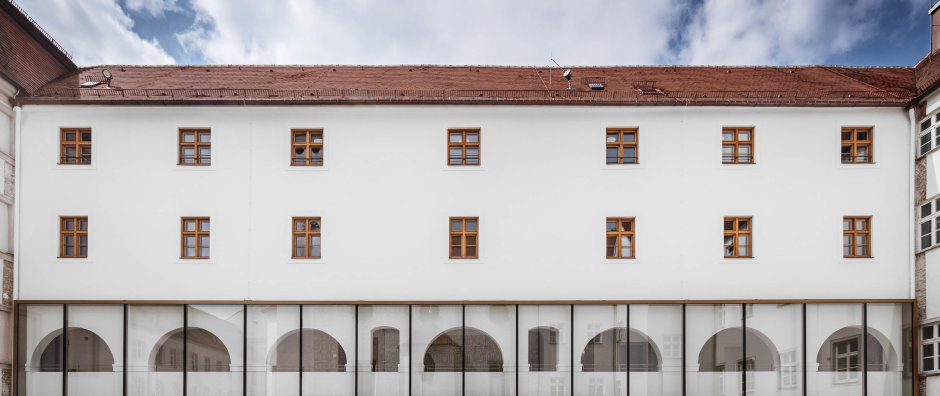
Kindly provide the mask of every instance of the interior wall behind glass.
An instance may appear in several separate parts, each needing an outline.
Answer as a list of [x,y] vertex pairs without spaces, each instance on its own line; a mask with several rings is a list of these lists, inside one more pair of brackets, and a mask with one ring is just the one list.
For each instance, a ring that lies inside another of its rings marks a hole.
[[682,305],[657,305],[631,304],[629,308],[630,326],[629,340],[630,368],[630,395],[659,396],[681,396],[682,368]]
[[863,394],[862,361],[865,351],[863,339],[863,304],[832,304],[807,304],[806,311],[807,379],[806,377],[807,394],[817,396],[859,396]]
[[242,396],[243,379],[244,305],[188,305],[187,348],[187,395],[197,395]]
[[577,395],[598,394],[623,396],[627,394],[627,347],[628,340],[626,327],[627,305],[574,305],[573,336],[575,358],[574,375],[574,390]]
[[546,395],[571,395],[571,305],[520,305],[518,314],[519,334],[517,341],[520,349],[519,376],[519,394],[527,396]]
[[412,396],[433,396],[462,395],[463,345],[463,309],[461,305],[412,305]]
[[687,396],[717,396],[741,394],[743,364],[747,364],[743,357],[742,304],[693,305],[686,305],[686,342]]
[[516,305],[466,305],[465,310],[466,320],[465,349],[465,395],[494,396],[509,396],[515,394],[516,342]]
[[868,303],[867,308],[868,334],[868,395],[891,395],[908,396],[913,394],[912,383],[912,368],[911,355],[908,351],[911,339],[911,325],[912,321],[911,304],[905,303],[886,303],[882,304]]
[[746,376],[747,391],[762,395],[773,396],[802,396],[802,365],[803,361],[802,334],[802,304],[747,304],[746,309],[747,339],[745,348],[748,364]]
[[81,305],[71,304],[67,306],[68,313],[67,354],[68,392],[69,396],[114,396],[121,395],[123,391],[124,305]]
[[62,371],[63,345],[61,336],[63,324],[63,306],[59,304],[31,304],[19,306],[18,332],[19,342],[18,348],[19,352],[18,385],[17,390],[20,396],[40,396],[61,395],[63,382]]
[[358,372],[358,394],[372,396],[406,396],[409,391],[408,377],[410,361],[409,356],[409,307],[405,305],[361,305],[358,309],[359,318],[358,329],[359,348],[356,368]]
[[247,390],[249,395],[263,396],[300,395],[300,305],[249,305],[247,312]]
[[355,373],[353,368],[355,359],[356,327],[355,306],[351,305],[303,305],[302,348],[302,396],[330,396],[355,395]]
[[183,326],[183,305],[168,306],[154,305],[128,305],[128,327],[127,346],[128,350],[127,375],[128,396],[149,396],[153,395],[174,396],[183,395],[183,364],[184,360],[182,336]]

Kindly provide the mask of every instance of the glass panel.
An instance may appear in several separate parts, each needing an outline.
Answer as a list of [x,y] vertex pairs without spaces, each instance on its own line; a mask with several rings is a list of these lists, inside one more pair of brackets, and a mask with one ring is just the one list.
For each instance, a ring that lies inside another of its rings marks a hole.
[[356,324],[355,307],[351,305],[303,305],[303,334],[302,341],[303,377],[302,396],[325,395],[334,396],[354,394],[355,378],[354,368],[350,361],[354,356],[356,332]]
[[751,162],[751,149],[750,145],[738,145],[738,162]]
[[199,150],[199,163],[209,163],[211,155],[211,148],[209,147],[200,147]]
[[574,309],[574,350],[576,357],[574,371],[574,395],[604,395],[625,396],[627,392],[626,385],[627,334],[626,327],[627,305],[576,305]]
[[606,142],[611,143],[615,143],[619,142],[619,134],[617,133],[607,133],[606,136]]
[[852,254],[852,247],[851,242],[852,236],[850,235],[843,235],[843,252],[844,256],[851,256]]
[[843,141],[852,140],[852,131],[850,130],[848,131],[842,131],[841,134],[841,138]]
[[934,338],[933,333],[934,335],[934,327],[932,324],[931,326],[927,326],[923,328],[922,327],[923,335],[923,339],[926,340]]
[[189,305],[188,309],[187,346],[187,395],[237,395],[242,393],[243,379],[244,305]]
[[465,238],[466,243],[469,245],[476,245],[477,243],[477,239],[476,235],[466,235]]
[[607,163],[619,163],[619,149],[616,147],[607,147],[606,150],[606,159]]
[[181,134],[182,138],[182,142],[187,143],[191,143],[195,142],[195,134],[192,132],[185,132]]
[[76,161],[77,151],[75,147],[66,147],[65,150],[65,156],[64,154],[63,162],[74,162]]
[[742,313],[740,304],[729,304],[725,305],[687,305],[686,310],[686,340],[688,344],[686,351],[687,371],[686,383],[688,396],[725,395],[741,394],[743,355]]
[[477,231],[477,221],[475,220],[466,220],[466,231]]
[[295,231],[305,231],[306,227],[306,220],[296,220],[294,221]]
[[737,137],[738,141],[751,141],[751,136],[750,138],[751,132],[748,130],[739,130],[737,134]]
[[636,134],[631,132],[629,133],[624,132],[623,137],[623,142],[627,142],[631,143],[636,142]]
[[79,220],[79,230],[86,231],[87,231],[88,227],[88,220],[86,219],[84,220]]
[[138,396],[164,395],[171,396],[183,394],[183,306],[168,306],[148,305],[144,306],[128,305],[128,333],[127,344],[128,352],[127,395]]
[[724,238],[724,253],[725,257],[735,256],[734,255],[734,248],[733,243],[734,239],[733,235],[725,235]]
[[18,355],[18,389],[20,395],[31,396],[62,395],[62,347],[63,305],[19,305],[18,332],[19,336]]
[[527,360],[519,362],[519,394],[524,395],[561,395],[566,396],[571,394],[570,372],[571,352],[571,305],[520,305],[518,314],[519,358]]
[[467,395],[515,395],[516,342],[515,338],[516,310],[514,305],[467,305],[465,314],[466,366],[465,382]]
[[656,396],[681,395],[682,357],[682,313],[680,305],[649,305],[633,304],[629,306],[630,326],[629,339],[630,395]]
[[908,346],[913,344],[911,339],[912,323],[912,305],[905,303],[868,303],[867,308],[867,320],[868,328],[867,343],[868,395],[875,395],[879,394],[890,395],[909,396],[913,394],[912,374],[912,352]]
[[315,134],[311,134],[311,142],[317,144],[322,144],[323,142],[323,134],[319,133]]
[[299,395],[299,375],[300,349],[299,340],[300,310],[298,305],[248,305],[247,349],[247,395],[264,396]]
[[466,249],[466,255],[471,258],[477,256],[477,247],[475,246],[468,246],[464,249]]
[[297,257],[303,257],[307,255],[306,250],[306,238],[303,236],[294,236],[294,249],[295,247],[294,256]]
[[199,135],[199,142],[204,143],[210,142],[210,140],[211,134],[208,132],[200,132]]
[[123,382],[123,325],[124,320],[123,305],[68,305],[68,343],[67,348],[68,396],[117,396],[122,394]]
[[451,220],[451,231],[462,231],[462,220]]
[[294,143],[305,143],[307,134],[305,133],[295,133],[293,134],[294,138]]
[[306,159],[306,147],[294,147],[293,150],[294,155],[293,158],[294,163],[305,163]]
[[722,140],[725,141],[733,141],[734,139],[735,134],[733,130],[723,130],[722,133]]
[[64,228],[69,231],[74,230],[75,225],[74,224],[74,220],[68,219],[70,220],[64,220]]
[[607,223],[606,231],[611,232],[617,231],[617,222],[615,221],[607,221],[606,225]]
[[313,257],[321,257],[321,243],[320,236],[310,236],[310,255]]
[[749,230],[749,220],[738,220],[738,230],[740,231],[744,231]]
[[621,221],[621,231],[623,231],[627,232],[632,231],[632,221],[628,220],[623,220],[625,221]]
[[205,232],[211,231],[210,230],[210,220],[206,219],[207,220],[200,220],[199,223],[200,227],[200,231]]
[[462,141],[462,133],[458,132],[453,132],[448,135],[450,136],[449,141],[452,143],[461,143]]
[[191,235],[187,235],[184,239],[185,243],[184,244],[187,248],[194,247],[195,247],[195,236]]
[[185,220],[184,223],[184,227],[185,231],[195,231],[196,229],[196,220]]
[[724,230],[733,230],[734,226],[734,221],[732,220],[725,220],[724,223]]
[[409,349],[409,307],[393,305],[359,306],[358,343],[359,347],[356,368],[358,372],[358,389],[359,395],[371,396],[375,395],[402,396],[408,395]]
[[88,142],[91,141],[91,131],[84,131],[82,132],[81,133],[81,137],[82,141]]
[[722,148],[722,161],[725,162],[734,162],[734,146],[732,145],[723,145]]
[[746,349],[748,365],[746,384],[748,391],[759,395],[778,396],[795,396],[802,395],[802,304],[750,304],[746,306],[752,314],[747,317]]
[[474,143],[479,142],[479,137],[478,133],[474,132],[468,132],[466,135],[466,141],[470,143]]
[[621,257],[632,257],[632,236],[621,236]]
[[847,230],[852,230],[853,222],[851,219],[844,219],[843,222],[843,230],[849,231]]
[[869,132],[866,130],[857,130],[856,133],[856,140],[862,141],[869,140]]
[[67,132],[66,131],[64,140],[67,141],[73,142],[76,141],[76,136],[78,135],[74,132]]
[[864,351],[862,344],[862,304],[806,304],[806,319],[807,373],[807,385],[808,395],[821,396],[835,395],[854,396],[862,395],[861,361]]
[[462,387],[463,338],[462,323],[462,305],[413,305],[412,310],[412,353],[414,357],[412,363],[412,395],[419,396],[460,395]]
[[931,203],[929,202],[920,207],[921,218],[928,217],[931,213]]
[[868,228],[867,224],[867,220],[863,219],[859,219],[855,220],[855,230],[867,230]]
[[477,148],[468,147],[466,150],[467,163],[470,164],[478,164],[479,162],[479,149]]
[[625,147],[623,150],[623,163],[636,163],[637,158],[636,157],[636,149],[633,147]]
[[195,148],[191,147],[183,147],[182,149],[181,162],[183,163],[190,164],[195,163]]

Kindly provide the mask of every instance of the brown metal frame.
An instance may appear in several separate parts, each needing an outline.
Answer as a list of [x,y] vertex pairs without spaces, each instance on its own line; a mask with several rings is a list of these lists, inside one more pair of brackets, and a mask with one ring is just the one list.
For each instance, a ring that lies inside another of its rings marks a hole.
[[[755,152],[755,134],[754,127],[722,127],[722,148],[726,146],[732,147],[732,158],[729,160],[726,159],[722,150],[722,164],[754,164]],[[750,154],[746,161],[739,160],[739,146],[748,146],[750,149]],[[750,140],[738,140],[738,133],[744,131],[750,132],[749,133]],[[732,132],[733,136],[732,140],[727,141],[723,139],[723,134],[728,131]]]
[[[482,157],[481,144],[482,136],[480,128],[451,128],[447,130],[447,166],[480,166],[482,162]],[[467,148],[477,148],[477,163],[468,163]],[[455,133],[461,133],[461,142],[451,142],[450,136]],[[451,148],[461,148],[461,153],[460,157],[455,157],[451,156]],[[468,142],[467,137],[468,133],[475,133],[477,137],[477,142]],[[451,160],[460,160],[460,163],[455,163]]]
[[[843,216],[843,236],[847,235],[851,237],[849,246],[850,248],[850,254],[848,255],[843,254],[843,258],[872,258],[872,239],[871,235],[872,223],[872,216]],[[858,246],[855,237],[859,235],[866,235],[866,255],[856,255],[855,253]],[[856,230],[856,220],[864,220],[866,225],[865,230]],[[845,225],[846,220],[851,222],[850,229],[846,230]],[[843,241],[843,248],[847,247],[846,246]]]
[[[290,163],[291,166],[323,166],[325,158],[323,155],[324,143],[324,138],[325,140],[323,129],[291,129],[290,142],[291,142]],[[305,150],[305,156],[303,162],[296,162],[295,159],[294,149],[302,146]],[[320,162],[318,163],[311,162],[311,149],[318,148],[321,150],[321,155]],[[294,141],[295,135],[305,134],[305,143],[298,143]],[[321,143],[314,143],[312,139],[312,135],[320,135]]]
[[[88,165],[92,164],[91,155],[89,152],[87,161],[84,159],[86,148],[91,149],[92,140],[83,140],[82,133],[91,133],[91,128],[60,128],[60,149],[59,164],[66,165]],[[65,149],[70,147],[75,148],[75,157],[70,161],[66,159]],[[75,140],[66,140],[67,133],[75,133]]]
[[[725,254],[723,258],[753,258],[754,255],[753,250],[754,245],[753,236],[753,216],[725,216],[723,223],[723,236],[732,236],[732,245],[733,251],[732,255]],[[748,248],[747,255],[738,255],[738,236],[745,235],[748,237],[747,249]],[[746,219],[748,227],[748,230],[738,230],[738,222]],[[732,220],[733,224],[731,230],[724,229],[724,223]],[[724,250],[724,243],[722,247]]]
[[[607,223],[616,222],[616,231],[606,231],[606,249],[614,248],[614,255],[610,255],[607,251],[607,259],[634,259],[636,254],[636,249],[635,230],[636,224],[634,217],[607,217],[605,224],[605,230]],[[630,236],[631,246],[630,256],[621,256],[621,236]],[[624,223],[629,223],[629,231],[624,231],[622,227]],[[610,243],[610,238],[615,238],[613,247]]]
[[[637,127],[626,127],[622,128],[607,128],[605,134],[605,148],[618,148],[617,162],[609,162],[606,157],[606,150],[605,153],[605,163],[609,165],[624,164],[639,164],[639,154],[638,150],[639,136],[639,132]],[[624,148],[634,148],[634,155],[633,162],[624,162],[623,152]],[[607,142],[606,139],[608,134],[617,134],[617,142]],[[625,142],[623,138],[625,134],[634,134],[634,142]]]
[[[873,137],[874,129],[871,125],[865,127],[842,127],[841,132],[851,134],[850,139],[847,140],[842,138],[841,133],[840,136],[841,143],[840,148],[840,154],[841,162],[846,164],[857,163],[874,163],[874,152]],[[857,150],[859,146],[868,146],[868,154],[866,159],[860,160],[858,159]],[[847,159],[842,157],[841,148],[844,147],[851,147],[850,152],[850,157]],[[868,133],[868,138],[859,140],[856,134],[861,131]]]
[[[88,236],[87,224],[88,220],[88,216],[60,216],[59,219],[60,227],[59,258],[87,258],[87,251],[85,255],[80,255],[80,249],[81,245],[80,240],[80,236],[83,235]],[[65,255],[65,240],[67,236],[72,236],[74,243],[72,255]],[[66,230],[65,223],[70,220],[73,221],[73,230]],[[86,229],[82,230],[80,226],[81,221],[86,221]],[[86,250],[88,244],[86,241]]]
[[[479,247],[480,243],[478,234],[480,229],[479,217],[450,217],[448,223],[449,236],[448,241],[448,250],[449,258],[454,259],[477,259],[479,256]],[[474,221],[476,224],[476,231],[467,231],[466,226],[467,221]],[[457,231],[452,230],[452,221],[461,221],[461,229]],[[471,245],[467,243],[467,236],[475,236],[475,243]],[[467,248],[471,246],[475,248],[474,255],[467,255]],[[459,246],[460,250],[460,255],[453,255],[453,248]],[[460,237],[460,242],[458,246],[453,243],[453,237]]]
[[[211,165],[211,128],[178,128],[178,165],[187,166],[207,166]],[[183,147],[192,147],[194,150],[193,163],[183,163]],[[200,147],[210,147],[210,155],[207,162],[199,162],[202,158],[199,152]],[[194,133],[194,142],[183,142],[183,133]],[[210,142],[199,142],[199,136],[202,133],[210,133]]]
[[[292,258],[309,259],[317,259],[321,258],[322,252],[322,238],[321,234],[322,226],[322,222],[320,217],[292,217],[291,225],[292,233],[291,243],[292,247]],[[309,236],[321,236],[321,254],[315,256],[311,255],[311,246],[309,240]],[[303,235],[305,243],[305,254],[302,256],[296,256],[296,238]],[[309,225],[310,221],[315,221],[320,224],[321,230],[312,231]],[[305,229],[301,231],[296,230],[296,223],[299,221],[305,221]]]
[[[181,259],[208,259],[210,256],[200,256],[201,247],[200,236],[210,236],[211,226],[210,217],[181,217]],[[186,245],[185,238],[188,236],[194,236],[195,240],[195,256],[186,256]],[[195,231],[187,231],[185,227],[187,221],[195,221]],[[201,224],[204,222],[210,222],[210,231],[201,231]]]

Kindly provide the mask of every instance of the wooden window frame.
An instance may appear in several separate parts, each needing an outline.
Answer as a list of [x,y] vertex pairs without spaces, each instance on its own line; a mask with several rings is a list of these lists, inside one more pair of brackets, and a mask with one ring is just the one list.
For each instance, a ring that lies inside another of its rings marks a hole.
[[[872,216],[843,216],[843,258],[872,258],[872,238],[871,234],[872,224]],[[857,235],[866,235],[866,240],[865,249],[866,255],[856,255],[858,245],[857,240]],[[856,230],[856,222],[859,220],[864,220],[866,225],[865,230]],[[845,235],[850,237],[850,244],[846,246],[844,239]],[[850,222],[851,229],[847,230],[845,228],[845,222]],[[845,248],[849,246],[851,254],[847,255],[845,253]]]
[[[211,256],[204,256],[200,255],[202,245],[200,241],[200,236],[209,236],[211,239],[211,226],[210,217],[181,217],[181,259],[207,259]],[[186,236],[194,236],[194,248],[195,256],[186,256]],[[186,221],[195,221],[195,231],[186,231]],[[201,224],[204,222],[210,222],[210,231],[201,231]]]
[[[622,127],[620,128],[606,128],[605,137],[605,160],[606,164],[611,165],[623,164],[632,165],[639,164],[639,154],[638,150],[639,136],[639,127]],[[632,162],[624,162],[625,158],[623,155],[625,148],[634,148],[634,156]],[[606,157],[606,150],[610,148],[617,148],[617,153],[616,162],[611,162],[610,157]],[[624,141],[624,134],[634,134],[634,142],[628,142]],[[607,141],[608,134],[616,133],[618,136],[616,142]]]
[[[85,140],[82,135],[85,133],[91,134],[91,128],[60,128],[60,149],[59,164],[64,165],[90,165],[92,161],[91,153],[85,154],[86,150],[91,152],[92,144],[92,140]],[[75,156],[66,156],[66,148],[75,148]],[[75,140],[66,140],[67,133],[75,133]]]
[[[722,127],[722,164],[754,164],[755,152],[755,127]],[[750,149],[750,153],[746,160],[741,160],[739,150],[740,146],[748,146]],[[745,131],[749,133],[750,140],[739,140],[739,133]],[[726,158],[724,152],[724,147],[732,147],[731,159]],[[724,133],[730,131],[732,134],[732,140],[724,140]]]
[[[479,258],[479,247],[480,243],[479,236],[480,225],[478,217],[449,217],[447,226],[449,231],[448,246],[449,259],[475,259]],[[476,229],[473,231],[467,231],[467,221],[474,221],[476,224]],[[452,224],[455,221],[461,221],[461,229],[457,231],[453,231]],[[467,243],[467,236],[474,236],[476,243],[471,245]],[[474,255],[467,255],[467,248],[471,246],[475,248]],[[458,246],[460,247],[460,255],[453,255],[453,248]],[[459,237],[460,241],[459,245],[453,244],[453,237]]]
[[[480,166],[482,162],[482,155],[481,146],[482,134],[480,128],[449,128],[446,135],[447,149],[447,166]],[[467,148],[477,148],[477,155],[475,164],[468,162],[470,159],[467,154]],[[451,133],[461,133],[461,142],[451,142]],[[476,142],[467,142],[467,133],[475,133],[477,137]],[[452,156],[450,150],[454,148],[460,148],[462,154],[458,157]],[[459,163],[452,162],[459,159]]]
[[[60,229],[59,258],[87,258],[88,242],[88,216],[59,216]],[[66,237],[73,236],[73,244],[72,248],[73,254],[66,254]],[[85,255],[81,254],[81,246],[80,239],[83,235],[87,238],[84,245],[86,250]],[[73,221],[73,230],[66,230],[66,221]],[[85,229],[83,230],[80,224],[83,220],[85,223]]]
[[[636,243],[635,234],[636,222],[634,217],[608,217],[605,222],[606,232],[606,251],[605,252],[607,259],[635,259],[636,253]],[[621,241],[623,236],[629,236],[631,241],[630,256],[622,256],[622,248]],[[609,228],[609,222],[616,222],[615,230],[611,231]],[[630,226],[628,231],[623,231],[623,223],[629,222]],[[613,255],[608,254],[611,247],[615,249]],[[610,238],[614,238],[614,245],[610,246]]]
[[[753,216],[725,216],[723,223],[723,237],[732,236],[732,255],[727,255],[727,252],[725,252],[724,258],[753,258],[754,241],[753,240]],[[738,237],[746,234],[748,243],[746,244],[747,250],[747,255],[739,255],[739,248]],[[739,230],[739,221],[747,221],[747,230]],[[732,222],[732,230],[725,229],[724,223],[730,221]],[[723,249],[726,247],[723,239]]]
[[[292,245],[291,254],[293,259],[320,259],[322,255],[322,222],[321,217],[292,217],[291,226],[291,247]],[[320,237],[320,255],[315,256],[311,254],[312,247],[308,239],[312,236],[316,236]],[[305,254],[301,256],[296,255],[297,248],[296,244],[296,240],[298,236],[304,237],[305,244],[304,249]],[[318,230],[311,230],[309,224],[312,220],[318,222],[319,226]],[[299,221],[304,221],[305,225],[304,230],[298,231],[295,224]]]
[[[874,128],[870,126],[864,127],[842,127],[840,135],[840,152],[841,163],[847,164],[874,163],[874,151],[873,138]],[[868,154],[863,159],[859,159],[857,152],[859,146],[868,146]],[[857,138],[858,131],[864,131],[868,133],[868,139],[861,140]],[[850,147],[850,151],[847,158],[841,151],[845,147]],[[850,139],[845,140],[841,134],[850,133]]]
[[[178,128],[178,165],[185,166],[211,166],[211,128]],[[193,158],[191,163],[184,162],[183,148],[193,147]],[[205,162],[201,162],[204,157],[198,153],[200,153],[200,148],[209,147],[210,153]],[[184,142],[183,137],[184,133],[194,133],[194,142]],[[198,136],[203,133],[210,133],[210,138],[208,142],[200,142]]]
[[[323,166],[325,161],[324,152],[324,142],[325,138],[323,129],[291,129],[290,140],[290,166]],[[304,148],[305,153],[302,162],[298,162],[298,158],[293,151],[297,148]],[[318,164],[311,156],[311,150],[319,147],[321,153]],[[296,135],[301,133],[305,134],[305,142],[299,143],[294,140]],[[312,137],[314,135],[320,135],[320,143],[314,143]]]

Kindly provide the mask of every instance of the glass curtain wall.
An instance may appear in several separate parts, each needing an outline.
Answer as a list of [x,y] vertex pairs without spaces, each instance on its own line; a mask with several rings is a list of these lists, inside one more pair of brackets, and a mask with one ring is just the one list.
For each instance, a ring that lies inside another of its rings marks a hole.
[[370,396],[404,396],[409,394],[409,371],[410,363],[409,348],[410,342],[409,307],[405,305],[361,305],[358,309],[358,355],[356,367],[358,374],[358,394]]
[[691,305],[686,305],[686,366],[687,396],[719,396],[741,394],[743,370],[754,363],[744,359],[743,352],[742,304]]
[[463,347],[464,343],[463,320],[463,305],[412,305],[412,312],[412,378],[412,396],[442,396],[463,394]]
[[682,394],[682,305],[654,305],[632,304],[629,307],[630,328],[629,337],[629,362],[630,372],[629,377],[630,395],[659,396],[677,396]]
[[184,355],[183,351],[184,305],[128,305],[127,310],[127,345],[128,351],[127,374],[127,395],[132,396],[149,396],[153,395],[170,396],[179,396],[183,394],[183,371]]
[[868,303],[867,308],[868,350],[867,357],[868,395],[891,395],[908,396],[913,394],[912,383],[912,367],[911,354],[906,350],[906,346],[911,344],[911,337],[912,313],[910,304],[880,303]]
[[66,346],[68,385],[68,396],[119,396],[123,393],[124,321],[124,305],[67,305],[68,330]]
[[574,392],[578,394],[625,396],[627,391],[627,317],[627,305],[574,305],[573,338],[575,358],[574,375]]
[[516,340],[516,305],[465,305],[465,395],[494,396],[510,396],[515,394]]
[[807,374],[807,395],[826,396],[862,396],[864,391],[863,362],[865,351],[863,325],[864,319],[864,304],[806,304],[806,336],[807,358],[806,368]]
[[305,305],[302,309],[302,372],[302,396],[332,396],[355,395],[355,378],[354,363],[356,347],[356,307],[352,305]]
[[247,326],[246,330],[247,344],[246,356],[247,360],[247,391],[249,395],[265,396],[300,395],[300,305],[249,305],[247,312]]
[[802,395],[803,328],[802,324],[803,304],[749,304],[745,305],[746,335],[745,353],[747,362],[746,383],[747,391],[769,396],[797,396]]
[[546,395],[571,395],[571,363],[572,359],[571,332],[571,305],[519,305],[518,317],[519,373],[519,394],[527,396]]
[[63,388],[63,349],[62,335],[64,308],[61,304],[37,305],[19,306],[18,321],[18,393],[22,396],[32,396],[61,395]]
[[188,305],[187,345],[187,395],[197,395],[242,396],[244,359],[244,305]]

